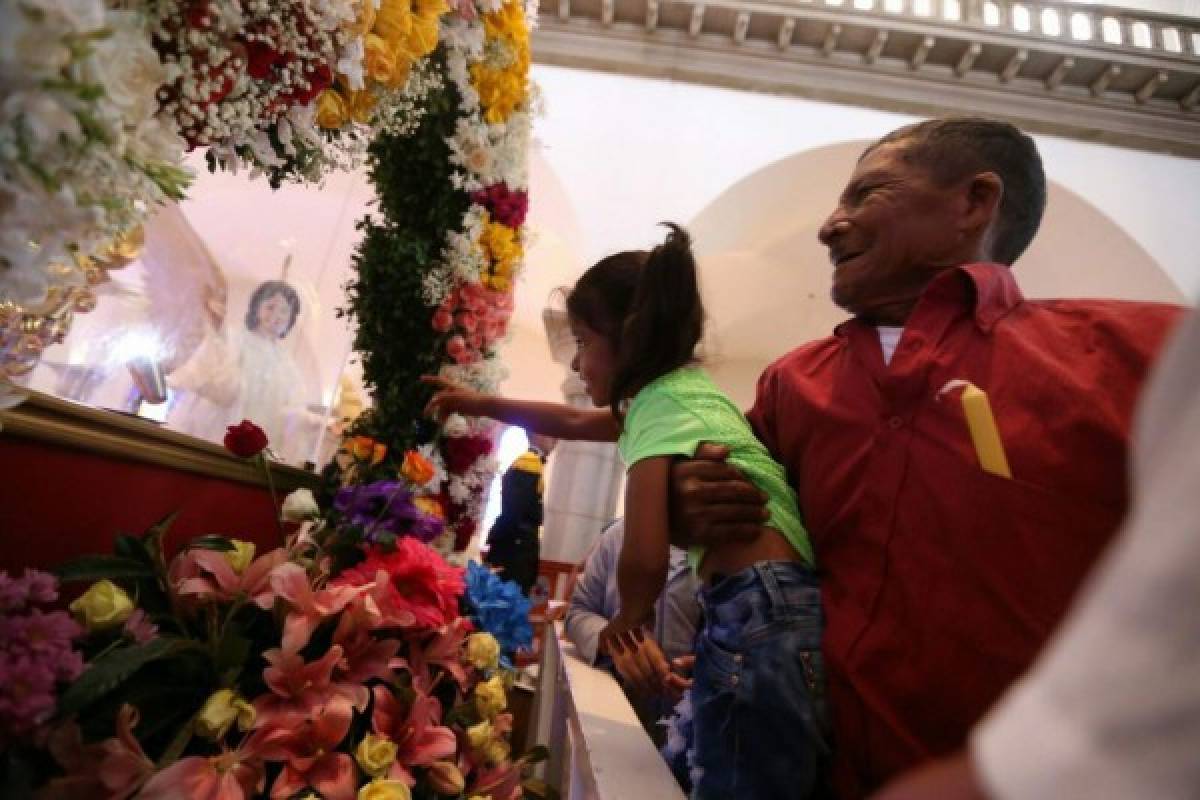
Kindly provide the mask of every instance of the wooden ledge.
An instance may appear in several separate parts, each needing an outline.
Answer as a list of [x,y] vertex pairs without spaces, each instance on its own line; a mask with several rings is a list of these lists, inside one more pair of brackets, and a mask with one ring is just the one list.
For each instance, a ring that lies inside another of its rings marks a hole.
[[[0,411],[0,439],[12,437],[200,474],[263,487],[268,485],[264,471],[259,465],[234,456],[219,445],[171,430],[139,417],[100,409],[65,400],[40,392],[30,392],[29,399],[12,409]],[[313,473],[283,464],[270,463],[271,475],[277,490],[283,494],[298,488],[316,488],[320,478]]]

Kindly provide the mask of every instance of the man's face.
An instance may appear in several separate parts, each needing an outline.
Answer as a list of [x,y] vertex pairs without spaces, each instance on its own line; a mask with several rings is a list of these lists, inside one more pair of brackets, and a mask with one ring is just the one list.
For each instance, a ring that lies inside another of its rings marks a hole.
[[883,324],[901,324],[927,284],[938,272],[970,260],[975,243],[963,236],[959,222],[967,194],[960,183],[940,188],[924,168],[907,163],[903,158],[904,141],[879,146],[859,162],[835,209],[818,232],[819,239],[828,249],[834,268],[831,296],[835,303],[849,312]]

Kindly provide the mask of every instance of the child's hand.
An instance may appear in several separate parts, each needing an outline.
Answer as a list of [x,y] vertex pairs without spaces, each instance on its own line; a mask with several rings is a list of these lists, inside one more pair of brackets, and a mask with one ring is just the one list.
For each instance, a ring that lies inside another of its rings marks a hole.
[[435,387],[436,391],[425,407],[424,413],[441,423],[451,413],[459,413],[471,416],[478,416],[477,408],[483,394],[438,376],[424,375],[420,379],[422,383]]
[[598,646],[599,652],[612,656],[616,651],[636,645],[633,631],[639,627],[639,622],[618,613],[600,633],[598,639]]

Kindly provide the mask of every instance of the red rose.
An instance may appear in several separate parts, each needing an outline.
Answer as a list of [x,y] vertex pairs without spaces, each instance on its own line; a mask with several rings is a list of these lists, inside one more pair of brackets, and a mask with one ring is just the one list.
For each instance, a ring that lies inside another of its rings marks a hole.
[[492,448],[492,443],[489,438],[481,436],[467,436],[463,437],[448,437],[442,440],[442,450],[445,464],[449,472],[453,474],[463,474],[481,457],[488,454]]
[[224,440],[224,445],[232,454],[244,458],[249,458],[257,455],[265,449],[268,443],[268,439],[264,431],[249,420],[243,420],[240,424],[229,426]]

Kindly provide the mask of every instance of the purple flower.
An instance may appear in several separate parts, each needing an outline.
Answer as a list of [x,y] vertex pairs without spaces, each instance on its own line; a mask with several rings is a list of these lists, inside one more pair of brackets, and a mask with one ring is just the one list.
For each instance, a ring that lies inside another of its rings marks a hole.
[[124,626],[124,634],[137,643],[143,644],[158,637],[158,627],[152,623],[142,609],[135,609],[127,620]]
[[66,613],[61,611],[55,611],[47,613],[35,608],[30,611],[28,616],[24,618],[23,644],[30,652],[39,656],[50,656],[57,657],[71,650],[71,640],[83,634],[83,628]]
[[14,657],[5,653],[0,653],[0,738],[19,735],[31,729],[43,721],[53,712],[55,705],[54,685],[55,675],[49,665],[25,656]]
[[381,481],[370,484],[348,487],[339,490],[334,500],[334,509],[341,513],[349,524],[361,527],[366,540],[372,543],[377,542],[382,534],[397,536],[408,535],[427,543],[443,531],[444,525],[442,520],[419,509],[414,502],[414,496],[405,483],[397,481]]
[[51,603],[58,598],[58,587],[56,578],[48,573],[26,568],[21,578],[13,578],[5,572],[0,572],[0,612],[18,610],[32,603],[42,604]]

